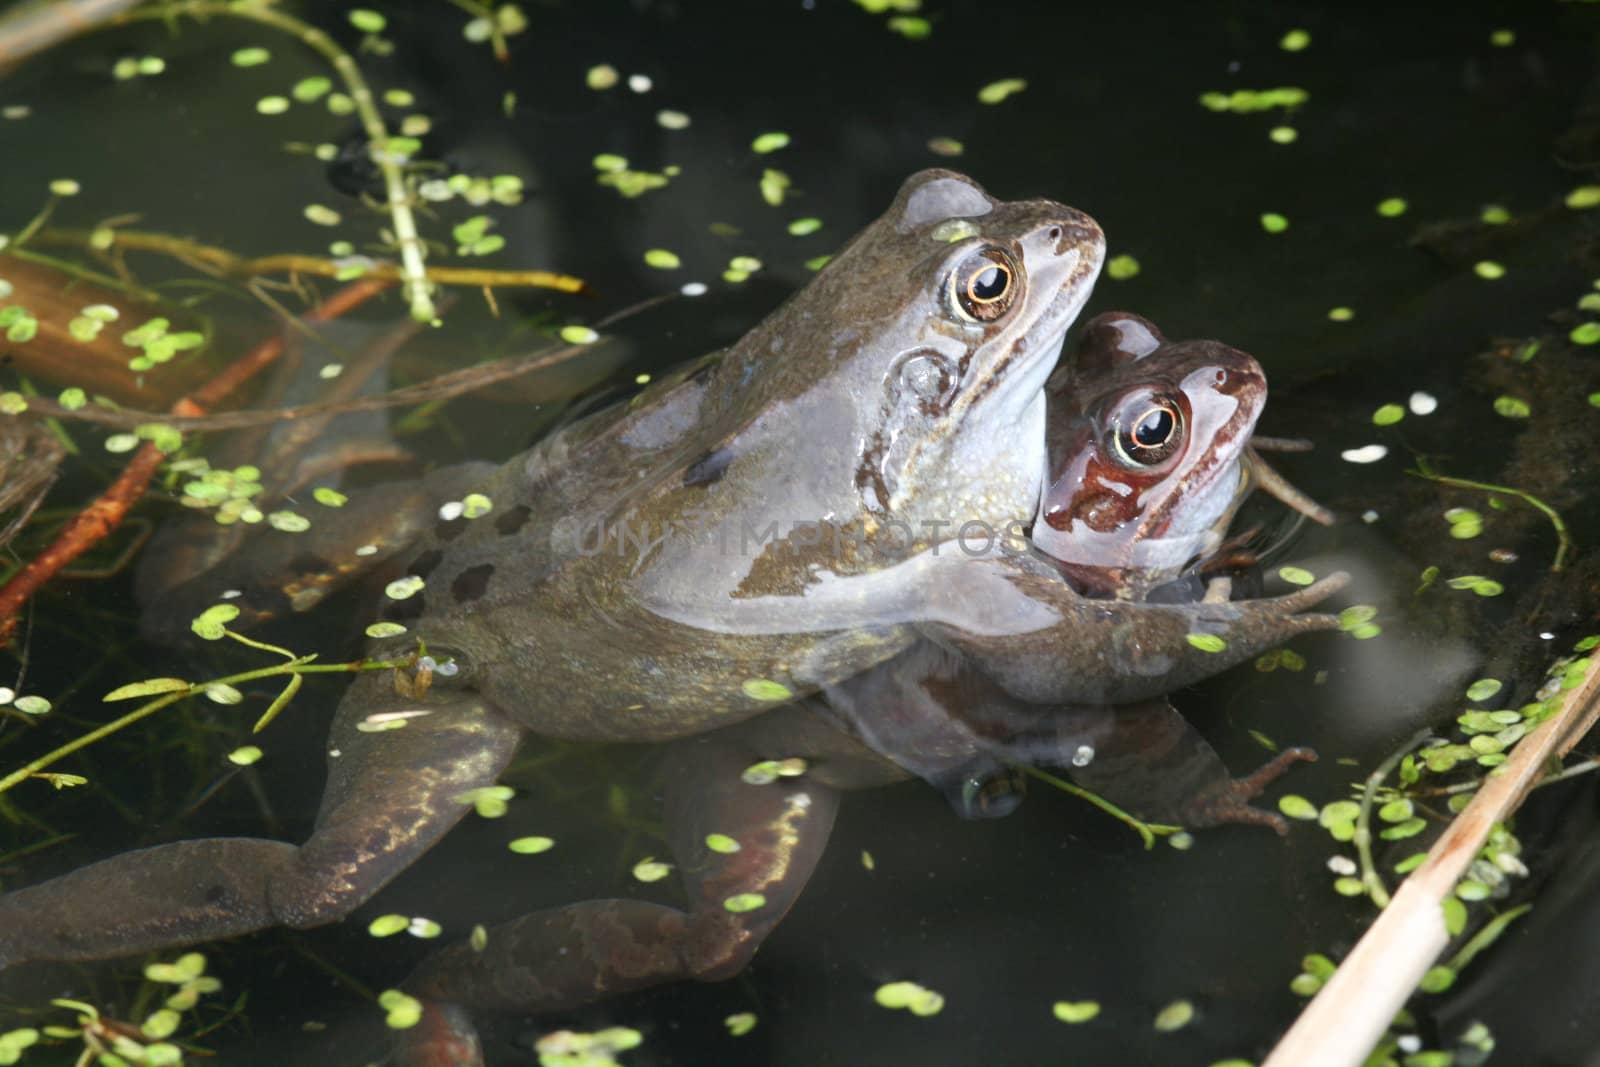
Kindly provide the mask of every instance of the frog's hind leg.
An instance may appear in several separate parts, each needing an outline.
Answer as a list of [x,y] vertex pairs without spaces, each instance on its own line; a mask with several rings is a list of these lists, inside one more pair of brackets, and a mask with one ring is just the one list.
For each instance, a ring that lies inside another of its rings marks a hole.
[[[357,907],[425,851],[472,808],[460,794],[491,784],[515,752],[522,730],[480,700],[458,697],[444,705],[398,705],[385,677],[366,676],[346,698],[333,731],[329,785],[316,826],[304,846],[252,838],[211,838],[176,842],[128,852],[0,898],[0,969],[25,960],[86,960],[110,958],[240,935],[278,925],[309,927],[335,921]],[[358,727],[385,706],[421,712],[396,730],[365,732]]]
[[459,942],[429,957],[404,987],[430,1001],[423,1025],[402,1035],[400,1062],[408,1067],[468,1063],[475,1039],[460,1006],[506,1011],[560,1011],[608,996],[680,979],[721,980],[741,970],[798,897],[822,853],[837,810],[838,794],[826,773],[780,777],[766,784],[749,784],[742,774],[756,762],[806,751],[777,740],[765,725],[752,722],[674,744],[668,759],[667,828],[689,900],[686,910],[641,900],[599,899],[534,912],[490,929],[481,950]]

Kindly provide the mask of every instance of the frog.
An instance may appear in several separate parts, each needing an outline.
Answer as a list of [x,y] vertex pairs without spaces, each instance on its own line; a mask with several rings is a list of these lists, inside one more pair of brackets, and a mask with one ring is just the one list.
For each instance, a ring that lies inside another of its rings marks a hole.
[[[1250,354],[1213,340],[1168,342],[1156,324],[1131,312],[1106,312],[1085,324],[1071,358],[1065,358],[1049,380],[1048,475],[1030,540],[1085,594],[1140,601],[1151,596],[1226,598],[1233,587],[1230,576],[1206,574],[1238,564],[1224,537],[1241,502],[1258,487],[1315,523],[1330,525],[1334,516],[1281,477],[1252,445],[1267,395],[1265,374]],[[1245,778],[1230,779],[1215,752],[1163,696],[1121,706],[1033,705],[1012,698],[950,650],[926,641],[888,663],[828,689],[825,705],[835,723],[902,768],[940,789],[961,816],[994,818],[1014,811],[1026,782],[1017,768],[1055,766],[1105,798],[1148,817],[1198,828],[1239,822],[1288,832],[1284,818],[1249,801],[1295,763],[1316,759],[1311,749],[1290,746]],[[1269,448],[1288,444],[1266,438]]]
[[[29,960],[102,959],[230,937],[274,926],[314,928],[346,917],[460,822],[530,734],[573,741],[684,742],[685,811],[775,748],[845,764],[874,754],[806,713],[803,701],[928,639],[958,651],[1014,698],[1040,703],[1127,704],[1213,674],[1298,634],[1337,627],[1337,618],[1310,610],[1348,581],[1341,573],[1281,597],[1167,604],[1085,597],[1026,537],[1046,473],[1046,380],[1104,261],[1104,234],[1088,214],[1048,200],[1000,201],[957,172],[930,169],[907,178],[885,213],[850,240],[821,272],[729,349],[691,363],[622,403],[577,421],[501,465],[440,472],[348,508],[353,528],[392,516],[397,504],[453,503],[355,551],[366,563],[400,573],[383,615],[408,633],[372,641],[374,658],[400,661],[426,644],[416,669],[365,673],[350,685],[332,717],[323,804],[307,841],[207,837],[127,852],[0,897],[0,969]],[[730,834],[748,844],[733,860],[692,874],[688,910],[641,901],[581,901],[491,929],[488,948],[446,947],[412,984],[428,998],[492,1007],[567,1006],[677,978],[717,979],[738,972],[793,901],[826,841],[837,794],[821,771],[783,779],[745,798]],[[170,597],[248,586],[257,565],[225,560]],[[305,575],[340,572],[334,547],[314,536],[289,549]],[[317,601],[329,586],[307,578],[286,599],[291,609]]]

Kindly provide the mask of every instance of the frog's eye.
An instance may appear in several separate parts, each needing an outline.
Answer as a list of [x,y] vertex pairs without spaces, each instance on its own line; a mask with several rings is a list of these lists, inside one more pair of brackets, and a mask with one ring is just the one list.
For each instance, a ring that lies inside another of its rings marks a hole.
[[1118,456],[1126,463],[1142,467],[1157,466],[1173,455],[1182,445],[1185,434],[1184,414],[1180,406],[1168,398],[1144,394],[1126,400],[1113,416],[1111,428]]
[[967,320],[983,323],[993,322],[1006,313],[1021,290],[1020,272],[1011,256],[1001,249],[992,248],[974,252],[957,265],[950,278],[951,295],[956,310]]

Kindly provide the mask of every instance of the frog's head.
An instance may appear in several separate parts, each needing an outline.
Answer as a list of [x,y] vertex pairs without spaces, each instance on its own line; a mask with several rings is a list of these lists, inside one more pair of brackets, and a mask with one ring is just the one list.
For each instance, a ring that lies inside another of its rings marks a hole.
[[800,297],[785,318],[826,316],[833,329],[825,369],[851,398],[857,485],[865,511],[905,519],[1028,519],[1044,474],[1043,389],[1066,330],[1086,300],[1102,263],[1105,242],[1099,226],[1084,213],[1046,200],[998,202],[970,179],[950,171],[927,170],[907,179],[887,212],[852,241]]
[[1245,470],[1245,453],[1268,392],[1262,370],[1250,355],[1214,341],[1163,342],[1156,328],[1133,315],[1100,315],[1086,328],[1084,343],[1074,361],[1049,384],[1049,474],[1032,538],[1036,546],[1063,564],[1087,588],[1137,597],[1152,586],[1177,575],[1189,561],[1212,552],[1249,485]]

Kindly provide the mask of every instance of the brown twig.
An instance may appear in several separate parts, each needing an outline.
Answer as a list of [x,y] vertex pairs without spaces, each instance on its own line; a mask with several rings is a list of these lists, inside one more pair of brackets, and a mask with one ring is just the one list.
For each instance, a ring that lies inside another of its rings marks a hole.
[[[10,642],[21,607],[64,567],[115,530],[144,491],[165,456],[152,442],[146,442],[129,460],[119,477],[94,501],[68,523],[51,544],[0,588],[0,646]],[[274,336],[261,344],[202,387],[172,405],[172,414],[181,418],[197,418],[282,355],[283,338]],[[364,278],[340,290],[306,315],[307,320],[321,322],[336,318],[386,289],[389,282]]]
[[[93,406],[70,410],[46,398],[30,398],[27,414],[129,429],[154,422],[185,432],[241,429],[277,422],[382,409],[456,397],[483,387],[565,362],[593,346],[579,343],[452,371],[414,385],[398,388],[382,395],[269,410],[243,410],[214,415],[172,415],[126,408],[113,410]],[[601,319],[595,325],[601,328],[678,296],[670,292],[637,303]]]
[[[114,248],[162,253],[210,273],[232,279],[282,273],[337,277],[349,269],[348,263],[306,254],[283,253],[251,258],[217,247],[162,233],[114,229]],[[556,272],[537,270],[520,271],[431,266],[423,270],[428,280],[443,285],[510,288],[517,287],[548,288],[571,293],[584,292],[587,284],[580,278]],[[89,247],[94,230],[46,228],[32,236],[34,246]],[[366,267],[364,275],[394,282],[402,277],[401,268],[392,262],[374,261]]]

